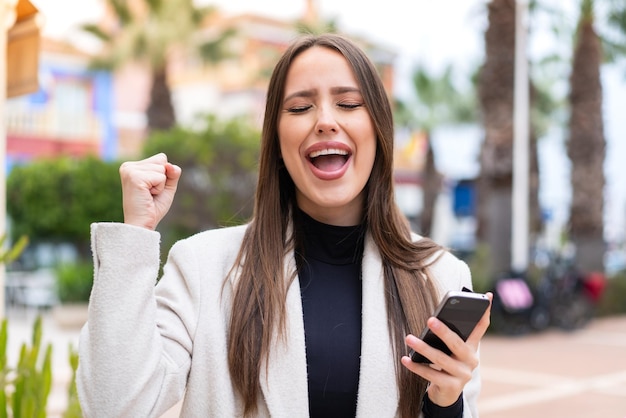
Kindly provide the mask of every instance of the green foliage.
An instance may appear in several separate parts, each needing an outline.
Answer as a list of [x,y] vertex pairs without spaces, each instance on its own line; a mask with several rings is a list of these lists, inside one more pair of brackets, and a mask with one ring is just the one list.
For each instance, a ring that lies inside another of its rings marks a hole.
[[9,264],[16,259],[21,254],[28,244],[28,237],[24,236],[20,237],[16,243],[10,248],[4,251],[4,246],[6,239],[6,234],[3,234],[0,238],[0,264]]
[[78,351],[70,343],[69,350],[69,360],[72,371],[72,377],[68,389],[68,406],[62,418],[82,418],[83,416],[81,407],[79,401],[76,386],[76,376],[79,360]]
[[91,262],[82,261],[75,263],[67,263],[59,265],[55,268],[56,284],[57,295],[61,303],[88,302],[91,291],[93,280],[93,266]]
[[453,67],[448,65],[441,74],[431,73],[426,67],[418,66],[413,70],[412,79],[414,101],[410,99],[406,102],[397,101],[395,108],[395,117],[399,124],[413,128],[418,128],[429,132],[439,126],[452,123],[462,124],[476,121],[478,117],[476,113],[476,97],[472,86],[464,90],[458,87],[455,82]]
[[52,345],[48,344],[41,358],[42,326],[41,317],[38,317],[34,323],[32,336],[31,347],[24,343],[21,348],[18,364],[15,369],[10,368],[7,363],[8,321],[4,318],[0,330],[0,377],[2,384],[0,388],[0,417],[31,418],[45,417],[48,397],[52,386]]
[[[52,388],[52,345],[48,343],[42,353],[42,319],[39,315],[33,324],[32,338],[30,348],[26,343],[22,344],[17,367],[11,368],[7,361],[8,321],[5,317],[1,322],[0,331],[0,418],[42,418],[46,417],[47,402]],[[82,418],[82,413],[76,391],[76,372],[79,360],[77,351],[70,344],[69,351],[69,360],[72,371],[72,377],[68,390],[68,407],[62,418]]]
[[602,36],[603,44],[603,51],[607,57],[608,62],[623,60],[626,56],[626,5],[623,1],[617,0],[613,0],[609,9],[607,19],[608,23],[607,27]]
[[315,23],[308,22],[305,20],[301,20],[295,23],[295,27],[297,32],[302,35],[311,34],[315,34],[317,35],[327,33],[337,33],[339,32],[337,19],[333,19],[327,20],[320,20]]
[[259,132],[247,122],[242,119],[221,121],[210,115],[204,121],[205,129],[194,131],[177,128],[170,131],[153,133],[148,139],[143,152],[147,156],[162,152],[168,154],[168,159],[182,168],[182,175],[173,205],[168,214],[166,222],[162,222],[159,228],[163,234],[165,246],[185,236],[220,225],[242,223],[251,216],[257,175],[257,165],[259,149]]
[[489,262],[490,253],[488,245],[484,243],[479,243],[467,261],[469,267],[472,275],[473,290],[482,293],[492,290],[494,281],[493,277],[490,277]]
[[104,162],[94,157],[75,159],[65,158],[35,161],[25,165],[14,167],[7,179],[7,211],[12,220],[12,231],[14,236],[27,235],[32,242],[45,241],[57,242],[62,241],[74,243],[81,252],[89,249],[89,224],[96,221],[123,221],[119,175],[119,163]]
[[216,12],[215,6],[198,7],[192,0],[144,1],[132,3],[122,0],[106,0],[105,2],[118,22],[105,28],[98,24],[85,24],[82,29],[108,45],[104,50],[106,55],[99,56],[92,63],[92,68],[107,69],[116,68],[129,62],[139,62],[149,65],[152,70],[160,69],[166,66],[167,56],[173,47],[184,45],[190,51],[195,52],[197,56],[210,63],[216,62],[229,55],[225,43],[233,34],[232,30],[216,33],[211,37],[196,35],[206,20]]

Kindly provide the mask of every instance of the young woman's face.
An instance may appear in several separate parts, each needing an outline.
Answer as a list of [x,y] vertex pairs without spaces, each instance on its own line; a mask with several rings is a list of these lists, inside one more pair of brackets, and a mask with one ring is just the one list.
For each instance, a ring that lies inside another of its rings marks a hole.
[[335,225],[356,225],[362,220],[364,189],[372,170],[376,153],[376,136],[372,120],[366,108],[356,79],[347,61],[339,52],[323,47],[312,47],[297,56],[288,71],[278,129],[281,154],[285,165],[296,186],[297,205],[305,212],[319,221]]

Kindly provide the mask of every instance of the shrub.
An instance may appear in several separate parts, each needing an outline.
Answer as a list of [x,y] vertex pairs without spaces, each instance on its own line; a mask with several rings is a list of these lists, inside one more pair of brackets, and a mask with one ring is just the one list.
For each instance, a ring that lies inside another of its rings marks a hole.
[[[39,315],[34,322],[30,348],[26,343],[22,344],[17,367],[12,367],[7,362],[8,321],[5,317],[0,324],[0,383],[0,417],[46,417],[48,398],[51,392],[53,379],[52,366],[52,356],[53,346],[49,342],[43,350],[42,341],[42,319]],[[76,394],[76,372],[78,364],[78,352],[70,345],[69,359],[72,370],[72,377],[68,389],[68,407],[62,418],[79,418],[83,416]]]
[[65,303],[88,302],[90,296],[93,280],[93,267],[92,262],[81,262],[61,264],[55,268],[56,282],[56,289],[58,298],[61,303]]
[[[17,367],[11,368],[7,363],[7,355],[6,351],[8,336],[8,324],[6,318],[2,321],[0,332],[0,351],[2,383],[0,390],[0,415],[18,417],[46,417],[47,400],[51,389],[52,381],[52,370],[51,366],[52,350],[52,345],[48,344],[43,351],[41,344],[42,330],[41,317],[38,317],[34,323],[32,337],[32,346],[28,347],[26,343],[22,345]],[[45,355],[40,359],[41,353]]]
[[90,223],[97,221],[122,222],[123,218],[121,186],[119,176],[119,163],[102,161],[94,157],[86,157],[78,159],[64,158],[36,160],[13,168],[7,178],[7,212],[12,221],[12,240],[24,235],[34,244],[41,242],[71,242],[85,259],[90,255],[89,250]]

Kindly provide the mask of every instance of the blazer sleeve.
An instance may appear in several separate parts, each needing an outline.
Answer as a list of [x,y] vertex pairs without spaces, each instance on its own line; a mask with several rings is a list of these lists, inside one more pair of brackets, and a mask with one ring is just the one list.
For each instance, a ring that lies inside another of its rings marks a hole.
[[[432,279],[436,281],[441,297],[449,290],[460,290],[464,287],[473,289],[470,269],[466,263],[459,259],[449,252],[445,252],[430,268],[430,272]],[[480,364],[473,372],[471,380],[466,385],[463,390],[464,408],[463,418],[478,418],[478,411],[477,402],[481,387]]]
[[77,376],[77,389],[85,417],[157,417],[182,398],[190,367],[193,336],[199,306],[198,293],[191,280],[186,280],[183,267],[187,252],[172,250],[163,280],[167,277],[168,285],[155,297],[155,286],[159,270],[160,235],[156,232],[123,224],[101,223],[92,225],[91,232],[94,267],[94,280],[89,306],[88,321],[81,331],[79,343],[79,364]]

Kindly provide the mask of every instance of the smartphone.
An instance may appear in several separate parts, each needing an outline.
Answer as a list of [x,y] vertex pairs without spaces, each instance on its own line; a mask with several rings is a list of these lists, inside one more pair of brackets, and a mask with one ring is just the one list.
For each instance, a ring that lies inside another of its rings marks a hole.
[[[433,315],[444,323],[464,340],[465,342],[489,306],[490,302],[486,295],[469,291],[449,291],[442,300]],[[420,338],[431,346],[450,355],[451,351],[439,337],[437,337],[427,326],[421,334]],[[409,355],[414,362],[421,363],[431,363],[431,361],[422,355],[412,350]]]

